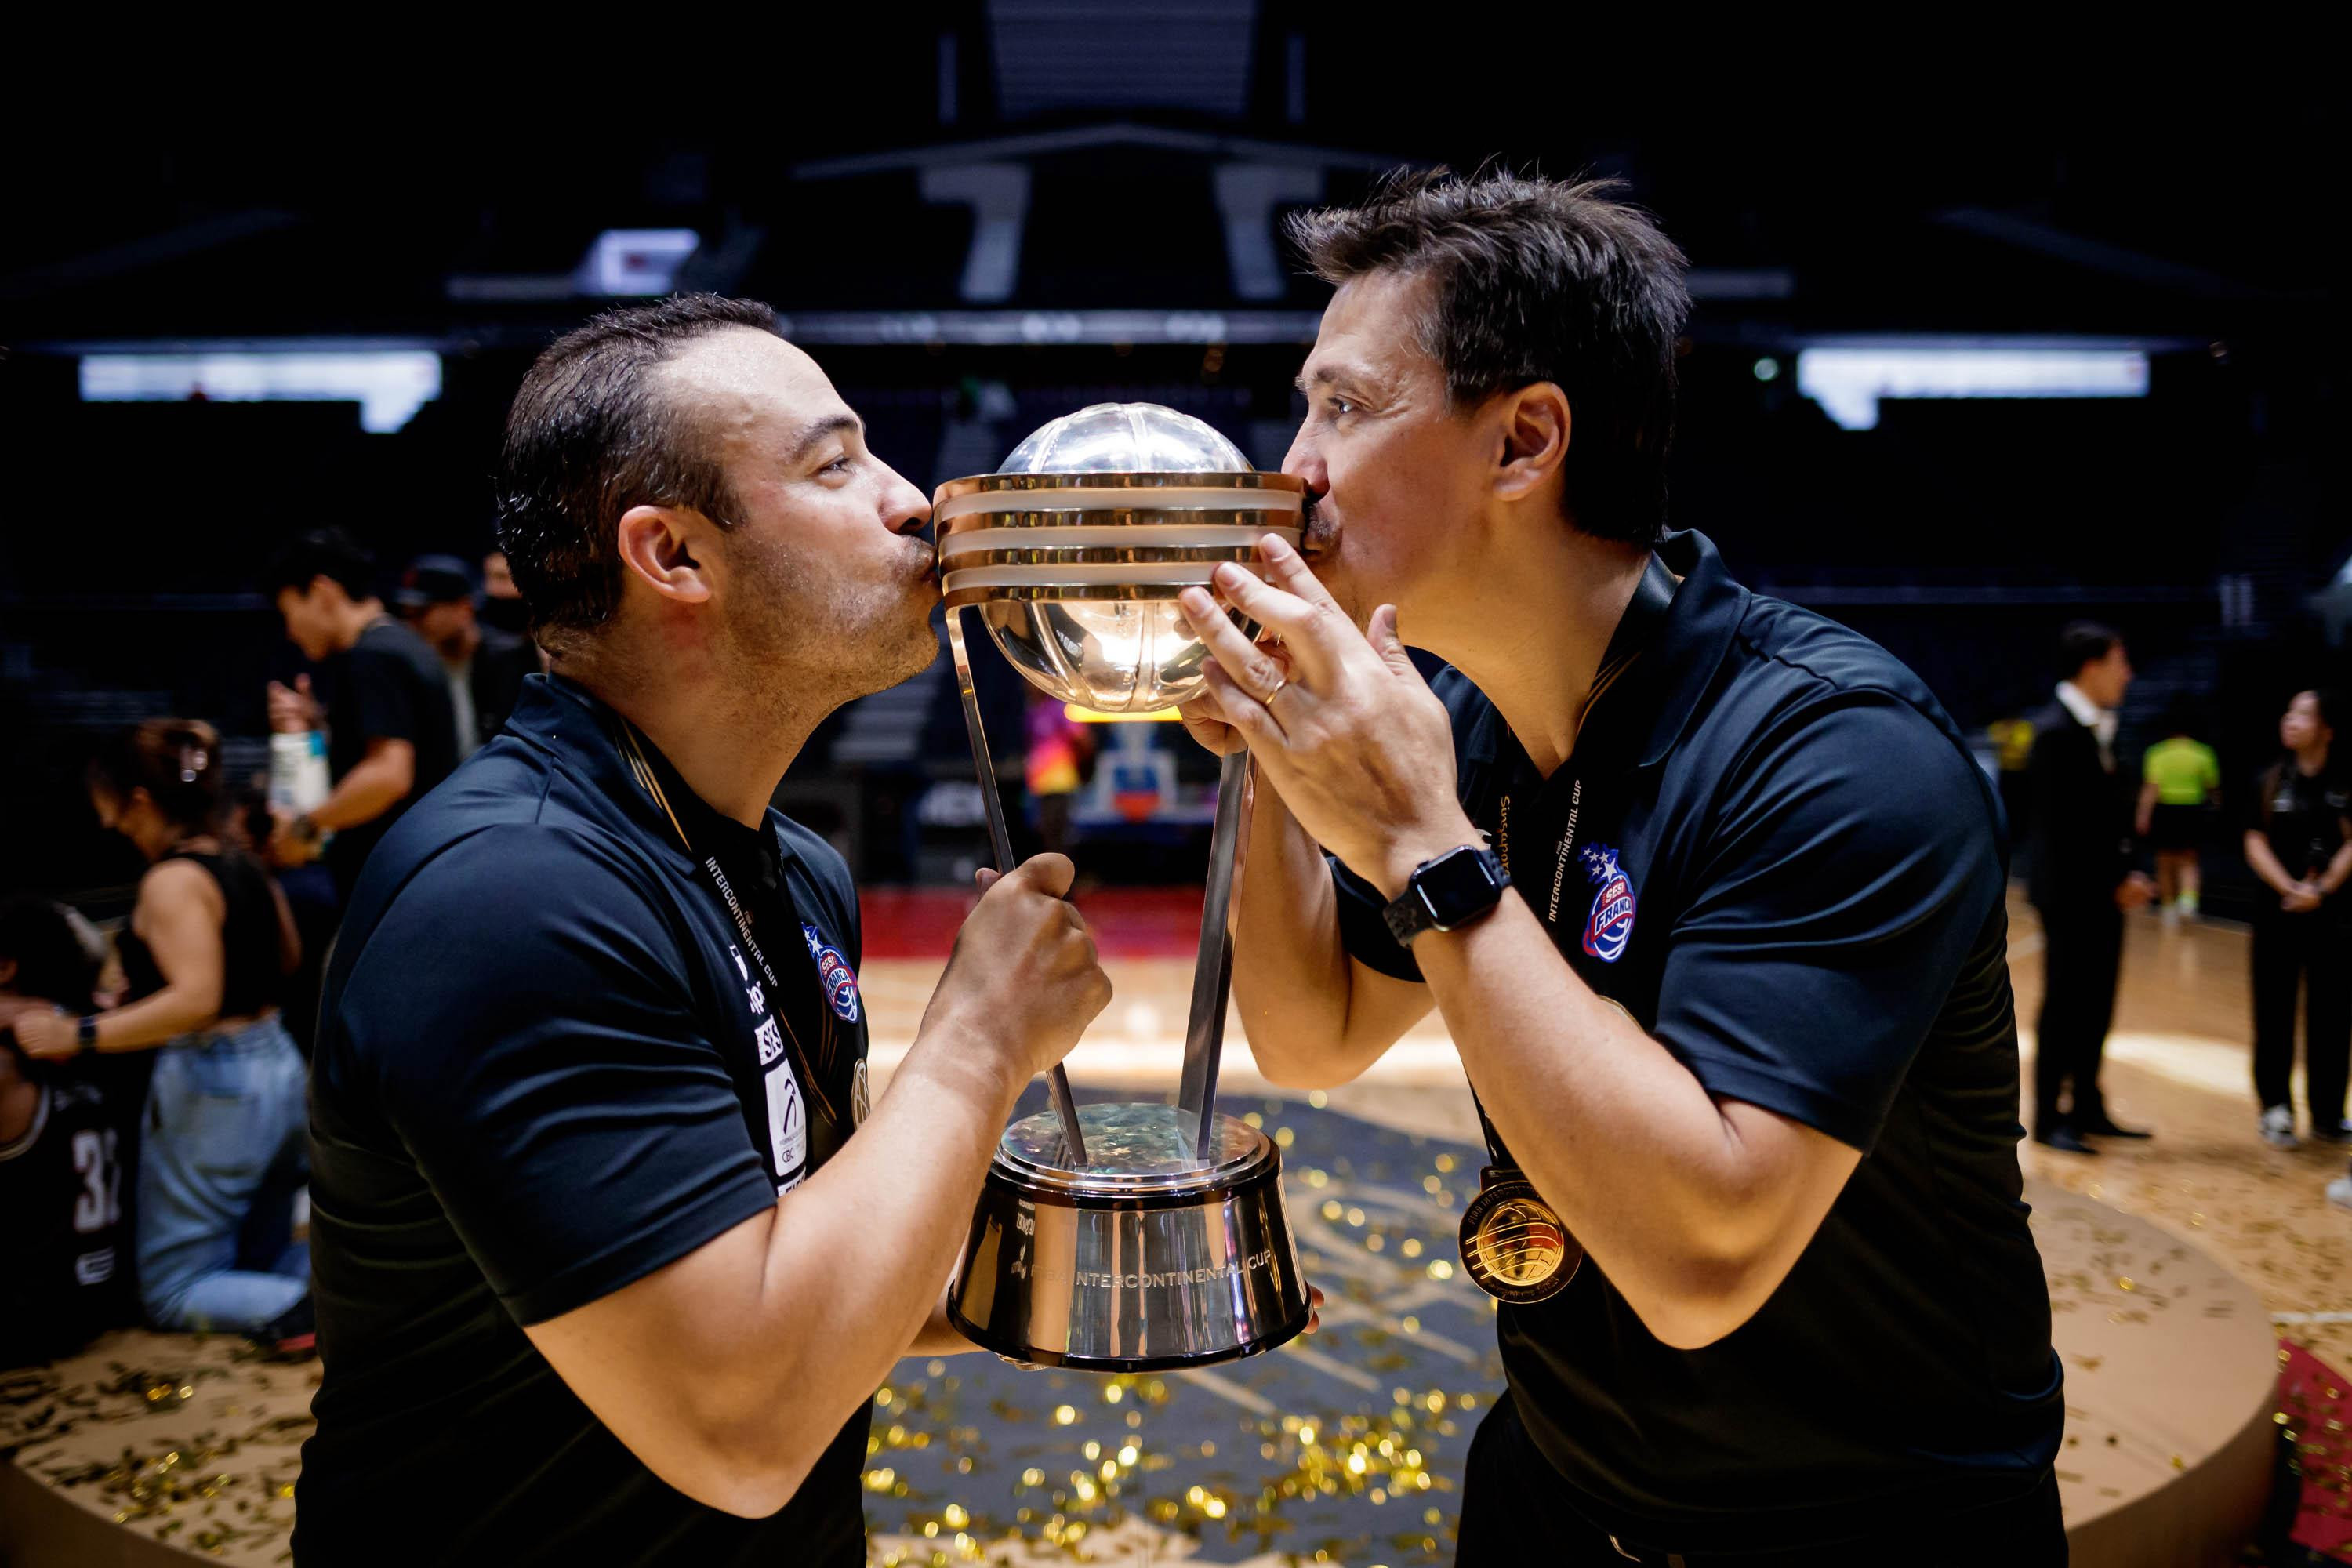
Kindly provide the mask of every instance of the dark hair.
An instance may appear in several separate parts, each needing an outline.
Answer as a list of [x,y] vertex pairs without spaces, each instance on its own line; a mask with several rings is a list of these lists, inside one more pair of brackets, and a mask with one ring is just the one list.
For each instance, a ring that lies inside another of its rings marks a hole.
[[1613,198],[1622,183],[1605,179],[1567,183],[1496,172],[1465,179],[1439,167],[1423,174],[1400,169],[1382,180],[1361,205],[1294,214],[1286,229],[1317,276],[1335,285],[1380,270],[1428,278],[1433,303],[1417,329],[1422,348],[1444,369],[1449,402],[1457,412],[1475,407],[1495,394],[1548,381],[1560,385],[1574,411],[1574,434],[1563,465],[1566,507],[1573,524],[1596,536],[1652,544],[1664,526],[1667,458],[1675,425],[1677,345],[1689,312],[1684,257],[1645,212]]
[[2342,721],[2342,700],[2338,693],[2331,689],[2314,687],[2301,687],[2289,693],[2285,706],[2291,707],[2295,698],[2307,694],[2314,697],[2320,722],[2331,731],[2339,730]]
[[89,782],[127,801],[134,788],[144,789],[163,818],[184,832],[200,833],[214,828],[221,803],[223,771],[218,731],[202,721],[165,718],[144,721],[100,748],[89,765]]
[[2075,621],[2063,627],[2059,639],[2059,674],[2069,680],[2087,664],[2105,658],[2123,639],[2119,633],[2102,624],[2087,621]]
[[19,995],[40,998],[78,1013],[90,1010],[99,968],[63,908],[47,899],[23,895],[0,903],[0,957],[14,961],[16,969],[7,987]]
[[2167,734],[2200,738],[2205,729],[2199,704],[2185,695],[2176,695],[2168,703],[2165,711],[2164,725]]
[[286,589],[306,594],[316,578],[323,576],[339,584],[354,602],[376,595],[374,556],[341,528],[329,527],[307,532],[280,546],[268,560],[263,584],[264,592],[273,600]]
[[619,602],[620,563],[614,546],[618,519],[638,504],[693,509],[725,527],[736,510],[722,468],[692,425],[656,386],[653,373],[689,341],[732,327],[776,334],[774,310],[758,302],[696,293],[606,311],[548,346],[525,376],[508,416],[498,487],[498,541],[528,607],[534,637],[548,644],[549,634],[593,629],[609,618]]

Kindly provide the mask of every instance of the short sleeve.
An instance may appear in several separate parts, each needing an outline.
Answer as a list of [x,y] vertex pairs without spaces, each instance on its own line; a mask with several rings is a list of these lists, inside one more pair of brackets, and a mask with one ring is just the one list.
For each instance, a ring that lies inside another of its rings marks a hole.
[[1337,899],[1339,924],[1343,950],[1352,958],[1378,973],[1402,980],[1423,984],[1424,978],[1409,949],[1396,941],[1385,920],[1386,900],[1370,883],[1352,871],[1335,857],[1327,855]]
[[489,1282],[519,1322],[539,1322],[602,1298],[686,1254],[775,1203],[725,1063],[696,1016],[686,980],[688,956],[641,871],[575,834],[532,825],[494,828],[454,846],[404,888],[368,938],[335,1005],[359,1081],[373,1084],[382,1110]]
[[1975,767],[1930,721],[1905,704],[1868,695],[1793,718],[1760,742],[1732,775],[1690,878],[1696,893],[1669,933],[1654,1032],[1713,1095],[1760,1105],[1866,1152],[2003,890],[1995,835]]
[[352,650],[352,673],[358,721],[363,741],[387,739],[417,742],[420,719],[414,686],[416,672],[394,654],[362,644]]

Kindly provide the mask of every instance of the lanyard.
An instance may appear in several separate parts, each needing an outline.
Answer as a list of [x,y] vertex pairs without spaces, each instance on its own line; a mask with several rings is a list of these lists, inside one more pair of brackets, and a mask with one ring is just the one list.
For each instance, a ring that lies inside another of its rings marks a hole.
[[800,1041],[782,1004],[784,990],[751,929],[751,921],[715,855],[698,856],[648,760],[634,726],[616,714],[613,734],[637,780],[667,818],[689,860],[696,862],[697,871],[708,878],[732,921],[745,948],[767,983],[768,994],[777,1000],[767,1011],[782,1026],[802,1068],[799,1075],[827,1116],[838,1123],[840,1119],[816,1073],[816,1063]]

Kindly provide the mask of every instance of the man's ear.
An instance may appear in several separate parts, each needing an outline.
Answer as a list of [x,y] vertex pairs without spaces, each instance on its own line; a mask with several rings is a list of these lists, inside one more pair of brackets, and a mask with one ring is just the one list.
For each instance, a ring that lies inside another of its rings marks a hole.
[[666,605],[681,606],[707,603],[712,595],[710,570],[697,550],[712,525],[696,512],[681,508],[642,505],[629,509],[617,522],[615,545],[624,571],[624,585],[633,579]]
[[1522,500],[1549,484],[1562,468],[1572,431],[1571,411],[1564,392],[1556,383],[1539,382],[1504,395],[1494,485],[1498,498]]
[[18,971],[18,962],[13,958],[0,958],[0,989],[12,985]]

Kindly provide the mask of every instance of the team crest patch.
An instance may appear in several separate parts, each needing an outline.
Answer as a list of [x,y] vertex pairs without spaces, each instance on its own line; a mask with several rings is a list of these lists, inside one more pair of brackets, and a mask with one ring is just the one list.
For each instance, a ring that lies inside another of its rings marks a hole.
[[821,984],[831,1009],[845,1022],[856,1023],[859,1016],[859,992],[856,973],[838,949],[826,942],[815,926],[803,922],[803,931],[809,952],[818,970]]
[[1589,879],[1597,888],[1581,943],[1584,952],[1611,964],[1621,959],[1630,941],[1636,915],[1636,898],[1631,880],[1620,866],[1618,850],[1598,844],[1587,847],[1581,853]]

